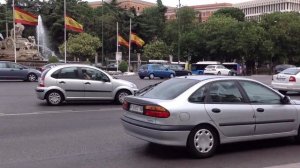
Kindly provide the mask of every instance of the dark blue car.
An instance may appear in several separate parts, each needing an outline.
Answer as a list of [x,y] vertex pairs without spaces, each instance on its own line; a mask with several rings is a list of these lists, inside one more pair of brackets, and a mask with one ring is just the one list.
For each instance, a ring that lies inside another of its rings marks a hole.
[[140,67],[138,72],[140,79],[144,79],[145,77],[149,77],[149,79],[155,79],[153,78],[158,77],[162,79],[165,78],[171,78],[175,77],[175,71],[171,70],[167,68],[162,65],[158,64],[145,64],[147,65],[143,65]]

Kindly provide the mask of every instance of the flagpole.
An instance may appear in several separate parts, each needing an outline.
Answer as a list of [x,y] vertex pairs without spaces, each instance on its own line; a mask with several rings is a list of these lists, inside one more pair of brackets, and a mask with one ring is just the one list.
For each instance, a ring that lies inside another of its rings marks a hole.
[[117,71],[118,73],[118,68],[119,64],[118,60],[119,52],[119,47],[118,49],[119,43],[119,24],[117,21],[117,48],[116,46],[117,50],[116,53],[117,51],[116,56],[117,67]]
[[131,24],[132,21],[130,17],[130,26],[129,39],[129,54],[128,67],[128,72],[130,71],[130,67],[131,63],[130,65],[131,59],[131,36],[132,22]]
[[65,58],[64,62],[67,63],[67,47],[66,32],[66,0],[64,0],[64,50],[65,48],[64,53],[64,60]]
[[14,0],[12,1],[13,11],[13,30],[14,34],[13,32],[14,39],[13,37],[14,43],[14,54],[15,64],[17,62],[17,58],[16,47],[16,41],[15,26],[15,1]]

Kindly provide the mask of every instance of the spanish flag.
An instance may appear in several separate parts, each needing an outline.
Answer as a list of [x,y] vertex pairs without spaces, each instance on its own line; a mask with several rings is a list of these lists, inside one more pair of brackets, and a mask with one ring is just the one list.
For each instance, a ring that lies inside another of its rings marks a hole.
[[83,26],[77,22],[72,18],[68,16],[65,16],[65,20],[66,24],[65,22],[66,26],[66,29],[71,30],[77,32],[83,32]]
[[118,35],[118,45],[122,45],[127,47],[128,49],[129,47],[129,43],[120,35]]
[[26,25],[37,26],[38,24],[38,17],[28,12],[23,10],[18,7],[15,7],[14,10],[15,17],[15,21],[16,23],[20,23]]
[[145,43],[140,37],[135,34],[136,33],[131,32],[131,42],[136,44],[137,46],[142,47]]

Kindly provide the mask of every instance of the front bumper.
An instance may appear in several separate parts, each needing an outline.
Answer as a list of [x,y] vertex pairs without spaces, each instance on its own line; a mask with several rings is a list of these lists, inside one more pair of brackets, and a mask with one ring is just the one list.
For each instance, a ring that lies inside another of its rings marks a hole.
[[130,135],[143,140],[163,145],[178,146],[186,146],[187,141],[189,133],[192,128],[191,126],[162,126],[148,123],[142,122],[127,118],[127,117],[123,116],[121,120],[124,128],[126,132]]

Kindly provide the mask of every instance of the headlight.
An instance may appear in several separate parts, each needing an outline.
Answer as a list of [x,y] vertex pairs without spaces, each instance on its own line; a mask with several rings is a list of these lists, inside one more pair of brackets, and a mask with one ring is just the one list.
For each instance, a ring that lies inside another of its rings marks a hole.
[[130,86],[132,88],[137,88],[137,86],[136,85],[132,83]]

